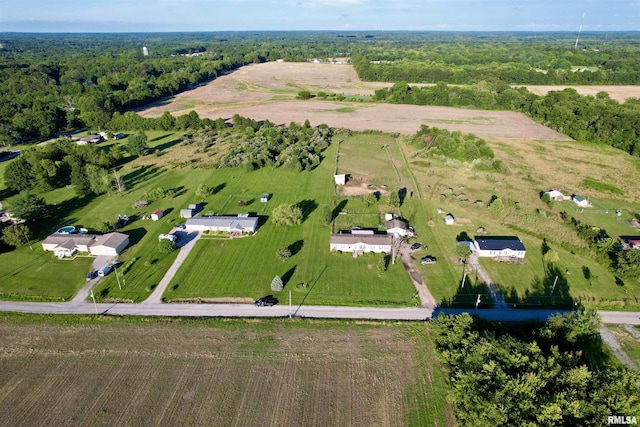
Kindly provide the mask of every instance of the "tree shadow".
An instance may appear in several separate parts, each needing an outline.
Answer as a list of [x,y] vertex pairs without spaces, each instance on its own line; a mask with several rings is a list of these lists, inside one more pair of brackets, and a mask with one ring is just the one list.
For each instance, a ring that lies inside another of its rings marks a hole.
[[399,188],[398,193],[400,204],[400,206],[402,206],[407,196],[408,191],[406,187],[404,187],[400,189]]
[[[153,147],[155,150],[162,151],[170,148],[178,144],[180,141],[179,139],[175,139],[170,141],[169,141],[159,145],[155,147]],[[158,139],[160,138],[155,138]]]
[[126,186],[130,189],[135,186],[142,182],[147,181],[153,178],[162,172],[155,166],[146,165],[130,172],[122,177],[124,181]]
[[342,211],[347,204],[349,200],[343,199],[331,212],[331,221],[334,221]]
[[465,230],[457,235],[456,240],[458,242],[469,242],[473,240],[471,238]]
[[134,229],[128,230],[124,233],[128,235],[129,236],[129,240],[130,246],[134,245],[140,242],[143,237],[147,234],[147,230],[143,228],[136,228]]
[[572,296],[571,297],[569,284],[565,274],[554,264],[551,263],[546,266],[544,278],[536,277],[532,282],[530,288],[526,290],[523,296],[519,295],[514,286],[509,287],[496,285],[503,296],[504,300],[515,308],[531,309],[550,308],[565,308],[569,309],[574,308],[575,302]]
[[211,189],[211,194],[214,195],[218,194],[221,191],[226,187],[226,183],[222,183]]
[[177,187],[172,189],[175,198],[176,197],[183,195],[187,193],[187,191],[184,186],[181,186]]
[[287,286],[287,285],[291,279],[297,267],[295,265],[287,271],[281,278],[283,283],[283,288]]
[[541,246],[541,253],[543,257],[548,253],[551,249],[546,240],[546,238],[544,238],[542,243]]
[[318,206],[318,204],[313,200],[305,199],[297,204],[297,206],[301,209],[302,215],[302,222],[306,221],[309,216]]
[[439,304],[440,307],[445,308],[475,308],[478,300],[478,296],[480,296],[480,302],[477,308],[481,309],[494,308],[494,302],[487,286],[483,283],[472,284],[469,276],[467,276],[464,286],[465,287],[459,286],[454,296],[450,298],[443,298]]
[[291,256],[295,256],[296,254],[300,252],[300,251],[304,245],[304,241],[302,240],[297,240],[297,241],[288,246],[288,248],[291,254]]

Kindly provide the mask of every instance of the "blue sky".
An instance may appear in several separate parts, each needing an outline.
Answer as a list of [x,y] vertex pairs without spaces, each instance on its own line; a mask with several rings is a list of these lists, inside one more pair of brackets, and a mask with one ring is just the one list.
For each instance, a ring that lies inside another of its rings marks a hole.
[[640,30],[640,0],[375,0],[83,0],[0,0],[0,31],[57,32],[185,31],[302,30],[446,30],[481,31],[503,30],[512,31],[577,31],[583,12],[585,12],[583,31],[609,31]]

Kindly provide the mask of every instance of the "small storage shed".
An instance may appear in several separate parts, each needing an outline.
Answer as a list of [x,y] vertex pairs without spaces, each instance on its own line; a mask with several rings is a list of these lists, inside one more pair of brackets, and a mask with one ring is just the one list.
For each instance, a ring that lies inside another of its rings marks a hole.
[[156,209],[151,215],[151,219],[154,221],[156,221],[163,217],[163,211],[159,209]]

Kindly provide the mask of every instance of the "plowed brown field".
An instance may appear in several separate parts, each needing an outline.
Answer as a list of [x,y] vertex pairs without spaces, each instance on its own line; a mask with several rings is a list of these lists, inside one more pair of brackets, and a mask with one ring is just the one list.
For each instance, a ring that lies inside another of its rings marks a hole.
[[[522,114],[504,111],[490,111],[442,107],[323,101],[317,98],[305,101],[295,99],[299,90],[308,90],[314,94],[320,91],[358,95],[371,95],[377,88],[390,87],[389,83],[361,82],[351,65],[274,62],[246,66],[195,89],[181,93],[173,98],[148,106],[139,113],[146,117],[157,117],[167,110],[179,115],[195,109],[201,117],[228,119],[237,114],[259,120],[268,119],[278,124],[301,123],[308,119],[314,125],[325,123],[331,126],[359,130],[371,129],[409,134],[417,131],[421,124],[472,133],[485,138],[501,138],[555,140],[567,140],[567,137],[534,122]],[[579,86],[575,88],[581,93],[589,94],[608,89],[614,99],[631,95],[640,96],[640,87]],[[565,87],[549,87],[530,88],[537,91],[560,90]]]
[[[64,425],[154,425],[263,426],[343,425],[390,426],[406,425],[408,419],[421,419],[423,425],[451,425],[453,418],[450,407],[445,403],[446,387],[422,333],[415,334],[416,328],[425,330],[425,325],[348,324],[343,322],[228,321],[136,320],[103,319],[82,321],[77,323],[15,320],[3,316],[0,335],[0,426]],[[427,394],[416,396],[417,389]]]

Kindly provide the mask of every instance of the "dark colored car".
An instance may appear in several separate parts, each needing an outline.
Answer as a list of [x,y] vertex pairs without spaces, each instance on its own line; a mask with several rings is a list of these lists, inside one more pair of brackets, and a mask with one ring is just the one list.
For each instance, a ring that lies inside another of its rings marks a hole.
[[421,264],[425,265],[426,264],[435,264],[436,262],[436,258],[432,256],[426,256],[421,259]]
[[92,280],[98,277],[98,272],[94,270],[87,273],[86,278],[86,280]]
[[419,243],[415,243],[411,245],[410,249],[413,250],[417,250],[421,248],[423,246]]
[[270,306],[276,305],[278,303],[278,299],[274,297],[272,296],[274,295],[269,295],[256,300],[254,304],[259,307]]

